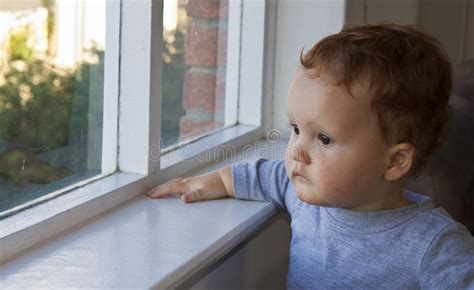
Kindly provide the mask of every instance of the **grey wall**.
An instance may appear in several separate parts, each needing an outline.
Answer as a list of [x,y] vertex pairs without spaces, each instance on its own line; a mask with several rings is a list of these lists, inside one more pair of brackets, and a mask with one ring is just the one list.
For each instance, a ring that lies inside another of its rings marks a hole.
[[274,80],[274,94],[272,123],[273,127],[282,131],[285,137],[289,137],[289,130],[286,125],[286,97],[288,88],[298,63],[299,54],[302,48],[311,46],[325,36],[339,31],[345,23],[356,24],[372,23],[379,21],[389,21],[406,24],[417,24],[422,25],[442,42],[453,62],[458,63],[465,60],[474,58],[474,0],[322,0],[279,0],[278,2]]
[[474,58],[474,1],[470,0],[352,0],[348,1],[359,3],[359,7],[348,7],[346,13],[348,20],[353,20],[353,14],[360,15],[363,19],[357,23],[370,23],[383,20],[396,22],[406,24],[415,24],[424,26],[430,32],[442,42],[452,60],[455,64],[467,59]]
[[300,53],[303,48],[307,50],[313,46],[315,42],[328,35],[335,33],[340,30],[345,22],[345,1],[341,0],[319,0],[315,1],[301,0],[278,0],[275,61],[274,80],[273,123],[273,127],[278,129],[283,132],[282,136],[289,138],[290,129],[287,125],[286,110],[286,98],[288,89],[292,78],[299,64],[299,59]]
[[472,0],[468,0],[468,4],[466,9],[467,13],[465,37],[464,50],[464,58],[467,59],[474,59],[474,1]]
[[256,233],[247,241],[217,263],[212,269],[208,269],[198,274],[177,289],[207,290],[218,289],[224,289],[229,290],[236,289],[274,289],[272,290],[286,289],[286,282],[287,268],[289,260],[289,244],[290,238],[289,219],[287,215],[280,213],[273,219],[269,221],[265,227]]
[[474,1],[470,0],[446,0],[442,1],[438,0],[419,0],[418,19],[418,23],[424,26],[442,42],[454,63],[458,63],[469,58],[474,58],[473,48],[474,36]]

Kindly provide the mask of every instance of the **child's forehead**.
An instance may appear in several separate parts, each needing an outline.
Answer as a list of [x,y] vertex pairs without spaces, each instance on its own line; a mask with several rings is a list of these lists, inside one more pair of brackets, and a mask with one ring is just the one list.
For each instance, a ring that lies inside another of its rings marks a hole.
[[337,83],[326,74],[315,78],[310,74],[301,70],[296,75],[289,93],[287,105],[287,115],[289,120],[299,125],[318,128],[322,127],[327,128],[329,132],[347,132],[365,128],[373,125],[374,120],[369,99],[363,93],[367,91],[363,85],[353,86],[353,95],[351,95],[345,86]]
[[371,85],[371,78],[368,76],[361,76],[356,79],[352,80],[350,84],[346,82],[343,76],[336,76],[325,71],[314,69],[307,69],[299,67],[293,79],[291,86],[290,85],[289,101],[292,101],[292,89],[296,95],[304,91],[309,94],[313,90],[318,90],[322,89],[325,93],[335,97],[339,97],[350,98],[358,102],[370,104],[372,101],[375,94],[374,86]]

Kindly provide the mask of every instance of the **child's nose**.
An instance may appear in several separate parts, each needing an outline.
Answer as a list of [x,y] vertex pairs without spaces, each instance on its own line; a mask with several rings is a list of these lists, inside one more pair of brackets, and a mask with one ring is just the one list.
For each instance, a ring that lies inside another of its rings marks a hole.
[[294,146],[291,150],[290,155],[292,159],[298,162],[304,163],[305,164],[309,164],[310,162],[310,155],[306,147],[302,146]]

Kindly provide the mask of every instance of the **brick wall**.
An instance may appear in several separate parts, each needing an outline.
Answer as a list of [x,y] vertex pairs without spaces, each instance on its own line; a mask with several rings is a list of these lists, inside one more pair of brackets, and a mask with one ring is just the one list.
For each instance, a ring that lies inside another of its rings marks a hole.
[[186,8],[190,23],[188,27],[185,43],[185,63],[192,68],[185,73],[183,86],[183,104],[186,114],[180,121],[180,141],[208,132],[223,126],[224,122],[225,84],[227,34],[228,0],[189,0]]

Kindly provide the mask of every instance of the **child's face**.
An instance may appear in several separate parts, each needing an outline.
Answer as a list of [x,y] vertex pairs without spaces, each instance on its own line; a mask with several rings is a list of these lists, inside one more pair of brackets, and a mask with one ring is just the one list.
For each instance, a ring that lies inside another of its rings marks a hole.
[[285,166],[290,179],[296,190],[296,194],[302,201],[312,204],[334,207],[342,207],[356,209],[366,209],[374,204],[380,204],[380,192],[385,190],[386,182],[384,178],[384,174],[388,161],[388,151],[389,147],[385,142],[375,114],[371,111],[371,99],[361,85],[352,88],[353,98],[343,86],[335,86],[333,80],[328,75],[322,74],[320,78],[309,78],[306,70],[300,68],[296,74],[290,87],[287,101],[289,122],[294,127],[285,156]]

